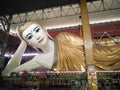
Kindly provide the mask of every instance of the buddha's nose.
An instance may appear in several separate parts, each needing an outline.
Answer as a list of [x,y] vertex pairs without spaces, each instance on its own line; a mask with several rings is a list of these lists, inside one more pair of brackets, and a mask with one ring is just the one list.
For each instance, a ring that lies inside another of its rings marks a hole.
[[35,35],[35,36],[38,41],[41,37],[42,36]]
[[36,38],[38,39],[36,40],[38,40],[42,37],[40,36]]

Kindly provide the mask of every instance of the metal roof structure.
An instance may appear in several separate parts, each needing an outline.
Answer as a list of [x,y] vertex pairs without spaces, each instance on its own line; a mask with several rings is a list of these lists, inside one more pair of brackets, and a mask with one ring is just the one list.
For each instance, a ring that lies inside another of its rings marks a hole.
[[[39,21],[43,24],[46,29],[58,28],[65,27],[80,25],[81,24],[80,17],[81,10],[80,9],[80,0],[43,0],[9,0],[5,0],[0,3],[0,15],[4,16],[9,20],[10,15],[12,15],[12,17],[10,21],[11,25],[12,32],[10,33],[14,33],[14,31],[19,24],[28,21]],[[94,23],[98,23],[116,21],[120,21],[120,0],[87,0],[88,14],[89,14],[90,24]]]
[[[59,6],[67,5],[72,4],[76,4],[80,2],[80,0],[2,0],[0,4],[0,16],[14,14],[18,14],[27,12],[36,10],[41,9],[49,8]],[[87,2],[91,2],[96,0],[87,0]]]

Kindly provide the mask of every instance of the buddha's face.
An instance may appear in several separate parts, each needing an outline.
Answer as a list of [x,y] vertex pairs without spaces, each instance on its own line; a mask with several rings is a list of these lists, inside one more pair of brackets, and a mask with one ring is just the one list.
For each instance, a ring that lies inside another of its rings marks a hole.
[[33,25],[30,25],[27,29],[23,31],[22,35],[23,39],[27,41],[30,45],[37,47],[39,47],[43,46],[47,43],[48,37],[46,33],[40,25],[36,24],[31,24]]

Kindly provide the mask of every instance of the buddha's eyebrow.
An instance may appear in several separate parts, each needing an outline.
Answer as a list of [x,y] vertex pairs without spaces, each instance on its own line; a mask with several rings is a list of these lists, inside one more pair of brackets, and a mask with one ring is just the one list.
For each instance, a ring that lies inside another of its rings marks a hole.
[[40,26],[38,26],[34,28],[33,31],[34,31]]
[[26,35],[26,37],[30,35],[32,33],[30,33]]
[[[38,26],[34,28],[33,31],[34,31],[40,26]],[[26,36],[26,37],[30,35],[32,33],[28,33]]]

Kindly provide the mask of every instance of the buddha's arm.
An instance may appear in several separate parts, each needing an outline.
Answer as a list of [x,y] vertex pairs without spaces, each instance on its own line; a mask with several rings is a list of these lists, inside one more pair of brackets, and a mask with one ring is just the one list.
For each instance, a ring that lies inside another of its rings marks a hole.
[[42,67],[42,63],[40,61],[42,60],[38,59],[36,61],[36,55],[34,58],[18,66],[17,67],[10,70],[8,71],[10,72],[6,72],[5,75],[7,75],[11,73],[12,72],[20,72],[24,71],[24,70],[29,72],[30,71],[38,69],[41,67]]
[[27,71],[31,71],[39,68],[42,67],[41,63],[36,62],[34,59],[30,60],[25,63],[21,65],[20,65],[14,69],[10,71],[13,72],[20,72],[26,70]]
[[18,48],[11,59],[10,59],[2,73],[2,75],[6,75],[6,73],[7,73],[18,66],[19,65],[20,65],[22,57],[23,54],[26,49],[27,45],[26,42],[22,41]]

